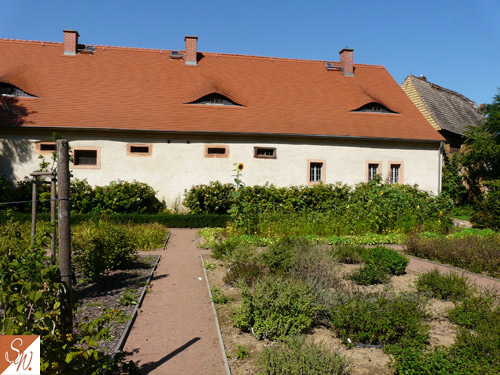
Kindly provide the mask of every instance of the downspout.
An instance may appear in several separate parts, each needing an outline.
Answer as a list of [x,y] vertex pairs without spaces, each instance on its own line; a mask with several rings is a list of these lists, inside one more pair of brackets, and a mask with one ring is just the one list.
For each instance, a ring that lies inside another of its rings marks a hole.
[[438,155],[438,194],[442,193],[441,192],[442,186],[442,162],[443,158],[442,154],[444,145],[444,142],[440,142],[440,145]]

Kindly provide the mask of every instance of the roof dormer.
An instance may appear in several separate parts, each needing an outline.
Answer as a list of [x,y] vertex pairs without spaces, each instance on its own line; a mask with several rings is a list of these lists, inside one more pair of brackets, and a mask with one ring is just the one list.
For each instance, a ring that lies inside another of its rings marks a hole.
[[223,95],[216,93],[210,93],[198,99],[188,103],[187,104],[211,105],[218,106],[236,106],[241,107],[242,105],[235,102]]
[[350,112],[374,113],[388,113],[395,114],[398,113],[391,110],[385,106],[377,102],[370,102]]

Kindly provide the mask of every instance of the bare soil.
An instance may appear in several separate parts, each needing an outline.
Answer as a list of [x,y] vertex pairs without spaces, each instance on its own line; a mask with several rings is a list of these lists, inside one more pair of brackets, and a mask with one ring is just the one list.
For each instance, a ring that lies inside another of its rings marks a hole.
[[[222,262],[215,259],[208,254],[204,256],[206,261],[217,264],[215,269],[207,270],[210,285],[219,287],[225,295],[232,298],[232,303],[224,305],[216,305],[219,322],[232,375],[256,374],[255,363],[256,359],[263,348],[272,343],[268,341],[255,339],[251,334],[242,332],[237,328],[233,327],[232,314],[241,304],[241,297],[235,288],[224,284],[223,279],[227,271]],[[384,353],[381,347],[359,347],[347,348],[336,335],[334,331],[324,327],[313,329],[306,337],[315,342],[322,342],[327,348],[338,349],[352,362],[352,375],[385,374],[392,374],[393,372],[389,366],[390,356]],[[430,299],[428,305],[430,332],[430,346],[437,346],[441,345],[448,346],[454,343],[457,327],[447,319],[447,310],[453,306],[452,302]],[[392,277],[390,283],[372,286],[358,286],[349,281],[344,281],[352,287],[368,292],[375,292],[392,291],[396,293],[407,292],[416,292],[415,283],[417,277],[416,273],[407,269],[408,274]],[[249,358],[240,360],[236,358],[237,349],[241,346],[248,350],[251,354]],[[339,272],[343,274],[350,273],[361,265],[341,264]]]
[[146,285],[148,277],[158,257],[142,254],[138,259],[129,269],[112,271],[102,277],[99,281],[90,283],[81,283],[74,286],[78,298],[77,309],[74,319],[74,327],[78,326],[78,324],[99,318],[107,309],[114,310],[115,317],[123,311],[124,318],[115,320],[105,325],[105,327],[110,329],[110,339],[103,341],[98,341],[98,348],[103,352],[107,354],[112,354],[115,347],[119,341],[128,322],[131,319],[135,304],[124,305],[119,302],[121,296],[125,293],[131,297],[129,301],[138,301],[143,288]]

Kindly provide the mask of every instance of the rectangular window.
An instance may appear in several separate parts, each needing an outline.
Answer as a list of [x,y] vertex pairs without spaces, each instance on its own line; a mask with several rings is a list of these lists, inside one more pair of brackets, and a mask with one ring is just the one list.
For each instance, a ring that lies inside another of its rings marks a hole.
[[381,162],[377,161],[368,161],[366,165],[367,165],[366,174],[366,181],[368,182],[376,178],[376,177],[381,175]]
[[127,155],[132,156],[148,156],[152,154],[152,145],[148,144],[128,144],[127,147]]
[[97,151],[95,150],[75,150],[74,153],[74,165],[97,165]]
[[78,146],[74,146],[73,151],[73,161],[71,167],[78,169],[100,169],[100,147],[92,147]]
[[401,165],[399,164],[391,164],[390,167],[390,180],[391,184],[395,184],[397,183],[399,184],[401,180],[400,179],[400,173]]
[[36,152],[40,154],[48,154],[52,153],[56,151],[56,143],[54,142],[36,142]]
[[325,165],[326,165],[325,161],[321,160],[309,160],[308,163],[308,176],[307,180],[309,185],[314,184],[326,183],[325,169]]
[[254,147],[254,158],[259,158],[276,159],[277,157],[277,153],[276,148],[264,147]]
[[205,157],[220,158],[225,158],[229,157],[229,146],[223,145],[205,145]]

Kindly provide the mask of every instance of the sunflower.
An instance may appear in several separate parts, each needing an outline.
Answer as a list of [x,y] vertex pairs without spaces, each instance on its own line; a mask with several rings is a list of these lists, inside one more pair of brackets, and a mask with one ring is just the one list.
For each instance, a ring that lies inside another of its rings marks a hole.
[[243,163],[239,163],[237,167],[238,170],[241,171],[244,169],[244,165]]

